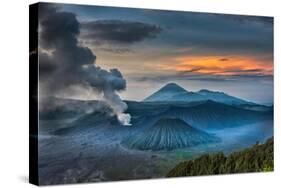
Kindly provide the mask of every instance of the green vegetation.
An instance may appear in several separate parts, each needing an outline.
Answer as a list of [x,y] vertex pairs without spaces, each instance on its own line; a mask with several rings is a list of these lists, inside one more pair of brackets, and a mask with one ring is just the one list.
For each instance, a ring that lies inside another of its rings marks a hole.
[[256,172],[264,172],[273,171],[273,137],[269,139],[265,144],[256,144],[250,148],[246,149],[242,151],[232,153],[226,157],[222,152],[214,154],[205,154],[198,158],[180,163],[170,171],[167,175],[167,177],[192,176],[200,175],[223,174],[233,173]]

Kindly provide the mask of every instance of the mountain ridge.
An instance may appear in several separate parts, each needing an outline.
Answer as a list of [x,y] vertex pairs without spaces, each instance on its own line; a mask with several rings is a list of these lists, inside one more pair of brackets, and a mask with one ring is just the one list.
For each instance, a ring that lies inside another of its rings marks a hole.
[[202,89],[196,92],[192,92],[187,90],[175,83],[169,83],[150,95],[143,100],[145,102],[149,102],[170,101],[177,101],[192,102],[199,101],[214,100],[212,101],[233,105],[255,105],[255,103],[247,101],[220,91],[213,91],[205,89]]

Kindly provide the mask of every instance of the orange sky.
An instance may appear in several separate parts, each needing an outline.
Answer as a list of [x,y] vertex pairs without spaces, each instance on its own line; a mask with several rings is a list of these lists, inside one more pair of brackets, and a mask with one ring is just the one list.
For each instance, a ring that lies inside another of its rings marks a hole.
[[272,63],[265,61],[260,60],[250,57],[244,56],[181,56],[172,59],[172,63],[164,64],[157,64],[158,69],[184,72],[190,72],[206,74],[219,75],[233,75],[240,74],[238,75],[245,74],[252,74],[273,75],[273,70]]

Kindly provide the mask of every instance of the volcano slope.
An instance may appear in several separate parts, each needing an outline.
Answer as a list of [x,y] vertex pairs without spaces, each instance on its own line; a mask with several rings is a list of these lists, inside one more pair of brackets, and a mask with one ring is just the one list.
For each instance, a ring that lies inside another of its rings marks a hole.
[[153,126],[147,129],[132,135],[122,141],[122,144],[132,149],[147,150],[157,151],[160,150],[171,150],[199,145],[202,144],[220,142],[219,138],[215,136],[194,128],[186,123],[182,120],[177,118],[162,118],[156,122]]

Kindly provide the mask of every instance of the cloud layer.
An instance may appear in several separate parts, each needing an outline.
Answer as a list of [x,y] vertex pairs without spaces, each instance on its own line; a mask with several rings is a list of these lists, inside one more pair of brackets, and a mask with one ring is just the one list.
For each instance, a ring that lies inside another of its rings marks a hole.
[[95,21],[85,22],[82,25],[82,29],[84,30],[84,34],[82,35],[82,39],[94,41],[96,43],[104,43],[102,42],[114,43],[129,44],[142,41],[148,39],[154,38],[163,30],[158,26],[140,22],[136,22],[120,20],[99,20]]
[[[269,101],[273,99],[272,92],[268,92],[263,96],[257,97],[257,92],[253,87],[268,91],[272,91],[273,69],[273,28],[274,20],[270,17],[250,16],[219,14],[196,13],[192,12],[154,10],[93,6],[63,5],[62,10],[75,13],[80,23],[80,28],[78,36],[80,46],[88,46],[99,58],[99,64],[106,68],[117,67],[126,78],[129,89],[121,94],[127,99],[136,100],[142,98],[147,91],[160,86],[165,82],[178,80],[182,83],[197,89],[198,87],[219,90],[229,89],[228,93],[235,93],[243,84],[244,90],[239,89],[242,98],[244,94],[249,99],[254,98],[259,101]],[[45,66],[45,70],[53,70],[54,66]]]

